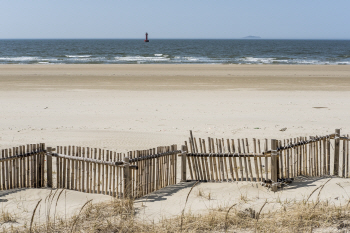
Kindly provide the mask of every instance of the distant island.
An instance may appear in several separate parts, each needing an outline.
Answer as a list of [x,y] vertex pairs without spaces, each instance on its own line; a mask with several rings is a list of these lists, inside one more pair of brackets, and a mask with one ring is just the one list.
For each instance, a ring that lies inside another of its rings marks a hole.
[[245,36],[247,37],[243,37],[243,39],[261,39],[261,37],[257,36]]

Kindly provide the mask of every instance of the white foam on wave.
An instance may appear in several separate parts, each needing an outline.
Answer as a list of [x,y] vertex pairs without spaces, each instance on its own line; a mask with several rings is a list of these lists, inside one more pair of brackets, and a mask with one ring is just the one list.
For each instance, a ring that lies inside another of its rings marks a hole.
[[322,61],[314,59],[282,59],[280,60],[276,58],[268,58],[250,57],[243,57],[235,60],[246,64],[285,64],[314,65],[341,65],[345,64],[346,65],[350,65],[350,63],[348,62],[336,62]]
[[74,57],[66,59],[66,61],[71,62],[78,62],[76,63],[83,62],[107,62],[110,60],[105,57]]
[[250,57],[244,57],[239,59],[237,59],[246,63],[252,63],[257,64],[255,63],[269,64],[274,63],[272,62],[276,61],[276,58],[266,58]]
[[90,55],[65,55],[66,57],[71,58],[88,58],[92,56]]
[[0,61],[19,61],[17,62],[24,61],[32,61],[39,60],[39,58],[37,57],[0,57]]
[[55,62],[59,60],[56,58],[46,58],[32,57],[24,56],[22,57],[0,57],[0,62],[31,62],[46,63]]
[[324,64],[328,63],[329,64],[328,62],[322,62],[318,60],[314,60],[302,59],[294,59],[290,61],[290,63],[297,64],[302,64],[306,65],[311,64],[309,65],[318,64]]
[[191,61],[193,62],[200,61],[200,58],[196,57],[183,57],[184,60]]
[[350,65],[350,62],[337,62],[338,65]]
[[28,64],[36,63],[43,64],[52,64],[91,63],[163,63],[184,63],[219,64],[225,64],[229,63],[238,64],[285,64],[308,65],[350,65],[350,61],[348,59],[344,60],[332,61],[314,59],[310,59],[305,57],[301,58],[289,58],[281,57],[281,59],[270,57],[265,58],[259,57],[224,58],[213,58],[202,56],[178,56],[170,57],[169,55],[161,54],[154,54],[154,56],[144,56],[138,55],[134,56],[98,57],[94,57],[91,55],[66,55],[66,57],[47,57],[49,58],[33,56],[9,57],[4,56],[0,58],[0,63],[3,64],[9,63]]
[[288,60],[275,60],[271,63],[287,63],[290,61]]
[[175,56],[172,61],[172,62],[181,63],[206,63],[210,64],[215,63],[226,63],[230,61],[227,59],[216,59],[205,57],[197,57],[185,56],[183,57],[179,56]]
[[132,62],[158,62],[169,61],[170,59],[171,58],[161,57],[153,57],[135,56],[128,56],[124,57],[115,57],[115,60],[119,61]]

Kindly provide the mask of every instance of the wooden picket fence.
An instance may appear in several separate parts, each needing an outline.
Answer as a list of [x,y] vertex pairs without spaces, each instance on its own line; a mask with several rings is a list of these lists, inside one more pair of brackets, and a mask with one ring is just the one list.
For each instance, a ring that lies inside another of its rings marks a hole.
[[[69,146],[57,146],[54,154],[53,148],[48,147],[47,169],[48,179],[48,187],[51,187],[74,190],[82,192],[100,194],[110,195],[115,197],[119,197],[123,196],[124,190],[123,186],[124,178],[123,169],[124,161],[123,163],[124,154],[102,149],[85,147]],[[56,157],[56,169],[53,168],[52,157]],[[53,178],[53,174],[57,175]]]
[[39,188],[45,186],[44,172],[45,148],[45,143],[36,144],[24,145],[16,147],[5,149],[0,150],[0,170],[1,168],[0,174],[1,190],[7,190],[19,188]]
[[36,188],[47,187],[74,190],[89,193],[103,194],[121,198],[134,198],[141,197],[169,185],[175,184],[177,180],[177,154],[181,153],[175,145],[159,147],[147,150],[132,151],[127,153],[119,153],[109,150],[85,147],[69,146],[58,146],[55,148],[49,147],[45,148],[45,143],[40,143],[6,149],[1,150],[0,163],[0,174],[1,190],[7,190],[19,188]]
[[54,187],[53,183],[53,178],[52,157],[56,157],[56,188],[65,188],[83,192],[110,195],[114,197],[125,198],[134,198],[141,197],[166,186],[171,185],[176,183],[177,154],[181,152],[176,150],[176,145],[161,147],[146,150],[132,151],[125,154],[102,149],[70,146],[68,147],[56,147],[57,153],[52,153],[52,148],[48,148],[47,172],[48,176],[48,187]]
[[220,139],[208,138],[207,140],[194,138],[191,131],[189,140],[178,150],[176,145],[159,147],[147,150],[139,150],[126,153],[118,153],[114,151],[94,148],[72,146],[45,147],[45,143],[25,145],[1,150],[0,163],[0,190],[6,190],[20,188],[36,188],[47,187],[74,190],[89,193],[103,194],[121,198],[139,198],[167,186],[177,183],[177,172],[178,156],[181,156],[181,182],[193,180],[215,182],[250,181],[261,182],[267,180],[277,183],[279,179],[296,177],[300,175],[311,176],[333,175],[344,177],[349,177],[349,135],[340,136],[340,130],[336,130],[334,134],[307,138],[303,137],[283,140],[270,140],[226,139]]
[[[191,180],[208,181],[258,181],[271,180],[276,183],[279,179],[292,178],[300,175],[311,176],[334,175],[344,177],[349,177],[349,135],[340,136],[340,130],[337,129],[335,133],[330,135],[310,137],[311,138],[301,137],[285,140],[265,139],[263,142],[263,150],[260,140],[253,139],[251,143],[247,138],[243,139],[218,139],[208,138],[207,140],[199,138],[194,138],[191,131],[189,140],[185,142],[185,146],[187,163],[182,162],[182,180],[187,180],[186,169],[188,169],[190,174]],[[334,145],[332,147],[331,139]]]
[[131,196],[136,198],[141,197],[167,186],[172,185],[177,183],[177,155],[183,151],[177,150],[177,145],[171,145],[173,146],[159,147],[153,149],[140,151],[128,152],[128,162],[132,165],[137,166],[138,169],[132,169],[130,176],[130,186],[127,185],[127,193],[131,193]]

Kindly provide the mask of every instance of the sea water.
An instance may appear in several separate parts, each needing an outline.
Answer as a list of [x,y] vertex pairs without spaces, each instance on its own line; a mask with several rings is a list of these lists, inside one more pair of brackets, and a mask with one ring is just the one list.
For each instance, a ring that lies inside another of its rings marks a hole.
[[19,39],[15,40],[8,39],[4,40],[0,40],[0,64],[311,64],[350,65],[350,40],[296,40],[234,39],[230,40],[226,39],[152,39],[147,43],[140,39]]

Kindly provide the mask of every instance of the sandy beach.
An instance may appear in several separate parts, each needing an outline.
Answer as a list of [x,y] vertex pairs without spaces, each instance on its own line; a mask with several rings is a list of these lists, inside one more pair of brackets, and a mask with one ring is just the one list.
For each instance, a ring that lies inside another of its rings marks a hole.
[[[342,65],[157,65],[97,65],[0,65],[0,141],[1,149],[24,144],[45,142],[47,146],[65,146],[72,145],[102,148],[124,152],[132,150],[153,148],[158,146],[176,144],[180,147],[187,138],[191,129],[197,137],[243,138],[272,138],[285,139],[293,137],[332,134],[336,128],[341,130],[341,134],[350,134],[350,66]],[[247,195],[250,206],[261,206],[267,198],[271,200],[275,198],[301,200],[313,191],[316,186],[325,183],[329,178],[301,181],[301,189],[293,188],[284,190],[282,194],[273,194],[255,184],[241,182],[233,184],[217,183],[200,184],[196,189],[201,189],[203,193],[213,193],[215,201],[206,200],[195,191],[191,196],[188,207],[197,213],[232,204],[241,195]],[[159,198],[139,200],[135,205],[139,210],[139,218],[145,220],[158,220],[163,217],[171,217],[180,213],[191,185],[188,185]],[[46,189],[30,190],[11,192],[0,191],[0,208],[8,210],[17,217],[17,225],[27,222],[31,215],[31,209],[39,198],[44,198],[50,191]],[[335,178],[324,188],[320,197],[338,204],[346,203],[350,187],[348,179]],[[110,198],[100,195],[85,196],[88,195],[70,190],[68,196],[72,197],[66,206],[73,206],[68,210],[69,214],[76,214],[86,200],[102,201]],[[30,200],[22,209],[15,206],[22,200]],[[68,208],[61,204],[59,213],[64,213]],[[24,209],[28,210],[28,214],[21,215]],[[343,188],[338,187],[336,183],[341,183]],[[274,209],[273,205],[265,210]]]
[[[334,132],[334,128],[341,128],[344,133],[349,132],[349,118],[350,70],[349,66],[219,65],[4,65],[0,67],[1,142],[4,147],[27,143],[44,142],[48,145],[73,145],[107,147],[123,152],[129,150],[175,143],[180,144],[188,138],[188,131],[193,130],[199,137],[214,136],[235,138],[242,137],[271,138],[287,138],[297,136],[320,135]],[[288,129],[284,132],[278,131],[284,127]]]

